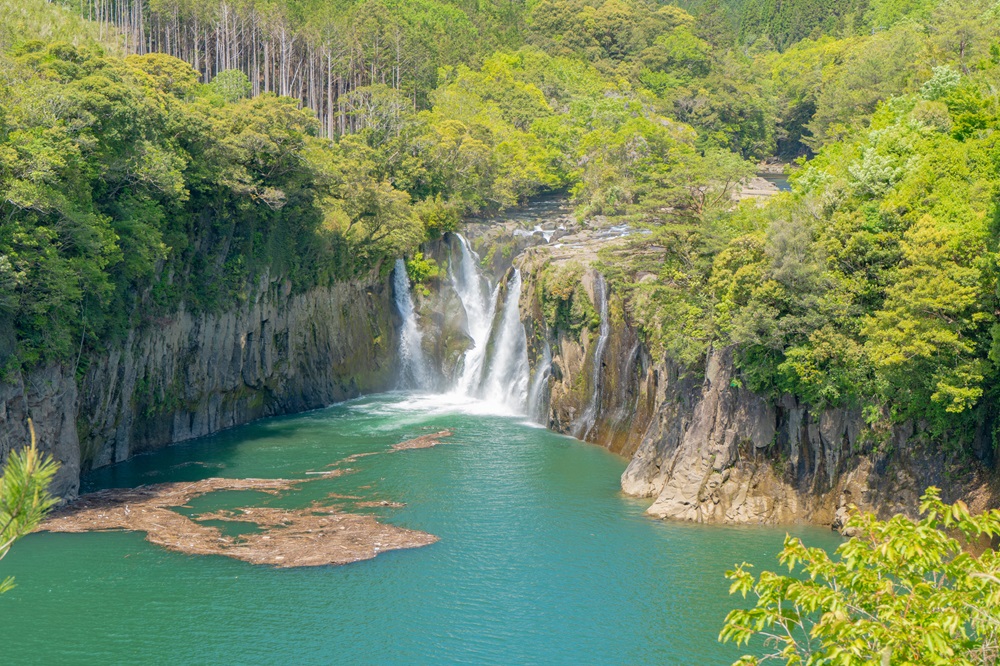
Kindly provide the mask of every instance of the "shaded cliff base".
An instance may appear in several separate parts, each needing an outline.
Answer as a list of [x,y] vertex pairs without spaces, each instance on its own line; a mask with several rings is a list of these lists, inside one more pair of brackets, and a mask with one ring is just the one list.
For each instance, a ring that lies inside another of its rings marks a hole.
[[0,465],[10,452],[28,443],[27,418],[33,417],[41,448],[61,465],[50,492],[68,500],[77,496],[82,471],[123,461],[132,455],[207,435],[260,418],[308,410],[393,386],[397,374],[396,339],[397,319],[388,282],[374,274],[363,280],[333,284],[294,295],[287,279],[263,277],[243,302],[224,312],[192,312],[183,308],[169,318],[144,324],[83,363],[81,369],[56,365],[30,370],[0,385]]

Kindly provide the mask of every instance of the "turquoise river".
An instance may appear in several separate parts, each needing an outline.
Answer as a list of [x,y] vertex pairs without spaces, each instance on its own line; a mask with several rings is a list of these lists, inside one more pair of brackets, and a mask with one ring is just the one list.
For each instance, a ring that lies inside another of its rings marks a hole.
[[[300,507],[333,493],[406,503],[404,508],[355,509],[377,514],[381,520],[438,535],[440,541],[424,548],[387,552],[374,559],[339,567],[273,569],[218,556],[188,556],[147,544],[142,533],[35,534],[22,540],[0,566],[0,575],[16,575],[17,587],[0,600],[0,639],[4,664],[337,664],[418,663],[519,664],[728,664],[739,652],[715,641],[725,614],[739,600],[728,597],[724,571],[743,559],[772,567],[786,530],[770,528],[723,528],[664,523],[643,517],[647,502],[626,498],[618,488],[625,461],[597,447],[546,431],[515,417],[495,414],[482,402],[406,394],[385,394],[300,415],[262,421],[102,469],[86,477],[84,491],[214,476],[296,478],[353,453],[385,451],[395,443],[447,427],[455,434],[435,448],[358,458],[352,475],[310,482],[278,497],[242,492],[213,493],[191,501],[190,514],[248,505]],[[838,541],[828,530],[792,529],[813,544],[831,547]]]

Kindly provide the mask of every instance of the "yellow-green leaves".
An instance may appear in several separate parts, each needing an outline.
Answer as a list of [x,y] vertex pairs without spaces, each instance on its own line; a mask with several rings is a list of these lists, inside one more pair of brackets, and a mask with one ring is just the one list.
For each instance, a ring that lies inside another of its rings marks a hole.
[[903,263],[895,273],[895,284],[889,287],[883,307],[868,318],[862,332],[867,339],[866,347],[882,382],[896,391],[920,386],[924,395],[950,413],[960,413],[974,406],[982,394],[982,383],[987,369],[979,357],[980,351],[975,338],[980,324],[975,315],[988,307],[989,294],[984,292],[980,258],[988,251],[983,221],[972,218],[960,227],[946,226],[930,216],[924,216],[903,236]]
[[[962,501],[949,506],[941,501],[939,489],[929,488],[922,500],[920,521],[898,515],[886,521],[855,511],[846,525],[858,535],[843,544],[833,557],[820,549],[807,548],[799,539],[787,538],[779,561],[790,568],[789,576],[764,571],[755,579],[744,564],[727,573],[733,594],[753,595],[755,607],[731,611],[719,639],[747,646],[754,637],[763,639],[764,658],[789,664],[860,666],[870,664],[899,664],[917,666],[994,664],[1000,647],[1000,555],[990,548],[976,557],[967,551],[1000,532],[1000,511],[994,510],[974,516]],[[757,663],[757,656],[746,656],[738,664]]]

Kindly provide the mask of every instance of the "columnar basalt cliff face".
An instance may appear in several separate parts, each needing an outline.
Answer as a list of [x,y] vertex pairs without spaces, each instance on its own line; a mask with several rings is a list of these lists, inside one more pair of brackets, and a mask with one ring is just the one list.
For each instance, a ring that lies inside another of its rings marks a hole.
[[62,497],[74,497],[79,488],[79,471],[120,461],[136,453],[202,436],[262,417],[306,410],[393,385],[396,371],[396,319],[389,285],[381,280],[338,284],[291,296],[289,283],[262,281],[253,298],[229,312],[193,314],[183,310],[152,328],[131,332],[123,342],[92,361],[83,377],[76,381],[71,370],[55,366],[25,374],[21,380],[0,386],[0,456],[27,442],[26,418],[31,415],[39,432],[39,443],[63,464],[54,490]]
[[[772,400],[742,388],[730,349],[713,349],[699,369],[652,357],[630,318],[625,300],[599,272],[598,249],[621,240],[619,232],[582,229],[562,212],[552,221],[526,229],[517,222],[470,226],[468,240],[452,234],[425,246],[424,253],[439,264],[439,275],[405,296],[412,325],[420,328],[420,353],[429,370],[423,390],[449,390],[500,402],[552,428],[608,448],[631,459],[621,481],[624,492],[652,500],[648,512],[655,517],[701,522],[747,524],[806,521],[837,526],[850,503],[885,514],[915,513],[919,497],[928,485],[941,486],[947,499],[964,498],[974,509],[995,506],[1000,498],[984,444],[980,461],[945,455],[912,423],[874,434],[856,409],[816,409],[788,395]],[[28,441],[27,417],[34,418],[42,446],[63,464],[53,490],[66,498],[77,494],[80,471],[120,461],[138,452],[205,435],[261,417],[303,411],[363,393],[394,387],[398,377],[399,295],[386,279],[337,285],[291,296],[288,283],[263,280],[250,300],[222,314],[195,314],[182,310],[154,328],[134,331],[107,353],[92,360],[83,376],[59,366],[38,369],[0,387],[0,458]]]
[[0,384],[0,461],[5,461],[10,452],[30,443],[29,417],[33,421],[39,446],[53,457],[61,466],[49,490],[54,494],[61,497],[75,497],[79,488],[80,464],[80,451],[77,433],[77,385],[71,371],[61,366],[53,365],[18,376],[15,381]]

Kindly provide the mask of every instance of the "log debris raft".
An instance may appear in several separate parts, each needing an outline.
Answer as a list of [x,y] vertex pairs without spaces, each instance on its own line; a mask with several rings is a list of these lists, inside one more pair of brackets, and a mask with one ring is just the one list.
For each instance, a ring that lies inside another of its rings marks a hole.
[[[315,504],[303,509],[256,507],[203,514],[192,520],[170,508],[183,506],[193,498],[216,491],[243,490],[261,491],[274,494],[291,489],[306,480],[209,478],[200,481],[156,484],[127,489],[110,489],[88,494],[56,512],[40,527],[40,531],[61,532],[80,532],[122,530],[146,532],[148,541],[172,551],[197,555],[222,555],[251,563],[287,567],[339,565],[372,558],[383,551],[424,546],[438,541],[434,535],[380,523],[371,515],[345,513],[336,508]],[[262,530],[235,537],[223,534],[218,528],[199,522],[207,520],[248,522],[256,524]]]
[[439,445],[442,438],[449,437],[453,434],[451,430],[444,430],[439,432],[425,435],[393,445],[392,451],[398,451],[429,448]]
[[[201,514],[192,519],[172,510],[186,505],[193,498],[217,491],[257,491],[276,495],[316,479],[244,479],[208,478],[199,481],[162,483],[131,488],[106,489],[85,495],[74,502],[53,512],[38,531],[77,533],[114,530],[143,531],[149,542],[173,551],[196,555],[221,555],[251,563],[287,568],[307,566],[338,565],[374,558],[380,552],[430,545],[438,540],[434,535],[378,522],[372,515],[346,513],[335,507],[315,503],[303,509],[252,507]],[[392,451],[434,447],[440,443],[440,438],[450,436],[452,431],[442,431],[393,445]],[[202,521],[229,521],[254,524],[261,530],[236,536],[226,535],[218,528]],[[394,502],[372,501],[357,506],[403,506]],[[335,470],[317,478],[328,478],[348,471]]]

